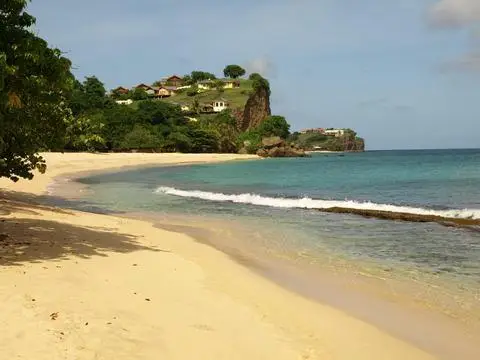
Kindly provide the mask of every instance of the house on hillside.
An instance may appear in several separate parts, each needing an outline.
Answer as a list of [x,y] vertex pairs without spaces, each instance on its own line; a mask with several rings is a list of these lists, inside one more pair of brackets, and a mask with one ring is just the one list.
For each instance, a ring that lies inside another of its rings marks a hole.
[[227,100],[223,99],[219,99],[212,102],[202,104],[200,107],[200,112],[203,113],[218,113],[224,110],[228,109],[229,105]]
[[139,84],[140,85],[135,86],[135,89],[143,89],[148,95],[153,96],[155,95],[155,89],[151,86],[147,85],[143,83]]
[[[210,90],[216,87],[216,81],[214,80],[204,80],[197,82],[198,89],[205,90]],[[223,83],[223,88],[226,89],[231,89],[240,87],[240,83],[238,80],[230,79],[221,79],[223,80],[219,80]]]
[[233,79],[222,79],[223,85],[224,83],[223,88],[226,89],[231,89],[240,87],[240,81]]
[[173,86],[161,86],[159,87],[154,87],[154,97],[157,98],[163,98],[173,96],[175,96],[177,88]]
[[314,133],[325,134],[325,129],[323,128],[312,128],[308,129],[304,129],[300,131],[300,134]]
[[117,88],[112,90],[112,93],[115,93],[119,95],[124,95],[129,93],[129,89],[121,86],[117,87]]
[[172,75],[166,79],[166,84],[170,85],[168,86],[173,86],[178,87],[183,85],[183,78],[179,76],[175,75]]
[[221,100],[217,100],[212,103],[213,107],[213,111],[217,113],[227,109],[229,105],[227,101],[224,99],[219,99]]
[[198,81],[197,84],[198,89],[203,90],[208,90],[212,89],[215,85],[213,80],[201,80],[203,81]]
[[343,129],[328,129],[324,131],[324,133],[325,135],[339,137],[344,135],[345,134],[345,130]]

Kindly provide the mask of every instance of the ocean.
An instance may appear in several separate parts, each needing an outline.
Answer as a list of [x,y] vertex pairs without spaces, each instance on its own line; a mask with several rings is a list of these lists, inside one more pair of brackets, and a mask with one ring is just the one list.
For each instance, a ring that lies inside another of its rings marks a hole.
[[[356,288],[359,292],[375,294],[390,303],[402,302],[410,306],[437,312],[479,330],[480,320],[480,226],[474,224],[480,221],[480,150],[370,151],[363,153],[346,153],[314,154],[309,158],[270,159],[198,165],[146,168],[84,177],[78,180],[84,186],[82,208],[102,209],[156,219],[159,226],[189,233],[229,254],[295,291],[351,310],[359,316],[372,320],[376,311],[361,309],[358,301],[348,301],[343,298],[359,299],[349,293],[340,297],[327,290],[327,284],[344,283],[342,290]],[[447,226],[441,222],[413,222],[368,218],[354,214],[330,213],[323,211],[333,207],[360,210],[371,210],[474,221],[470,226]],[[383,319],[373,320],[381,326]]]

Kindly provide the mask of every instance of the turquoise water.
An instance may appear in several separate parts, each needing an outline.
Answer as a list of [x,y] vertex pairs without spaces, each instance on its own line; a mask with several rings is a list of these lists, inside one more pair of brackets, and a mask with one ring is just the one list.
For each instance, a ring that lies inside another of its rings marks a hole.
[[372,262],[386,268],[397,267],[422,273],[446,275],[480,288],[480,232],[476,229],[449,228],[435,223],[414,223],[369,219],[353,215],[324,213],[318,210],[326,207],[337,206],[428,214],[462,218],[480,219],[480,150],[432,150],[426,151],[385,151],[344,154],[320,154],[304,159],[276,159],[175,167],[151,168],[89,177],[80,181],[92,189],[87,199],[95,205],[121,211],[186,214],[239,221],[255,227],[256,239],[264,247],[279,248],[312,260],[326,253],[348,259]]

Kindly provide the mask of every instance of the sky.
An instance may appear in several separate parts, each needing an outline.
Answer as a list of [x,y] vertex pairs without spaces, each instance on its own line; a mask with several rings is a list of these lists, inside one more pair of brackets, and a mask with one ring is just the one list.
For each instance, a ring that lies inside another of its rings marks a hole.
[[240,64],[250,72],[259,72],[270,80],[272,91],[272,113],[286,117],[294,130],[313,127],[351,127],[365,139],[369,149],[480,148],[480,0],[180,0],[32,0],[27,11],[37,18],[35,31],[53,46],[63,50],[72,61],[75,75],[80,79],[95,74],[109,89],[119,86],[131,86],[143,82],[149,83],[171,74],[183,75],[194,70],[209,71],[221,76],[225,64]]

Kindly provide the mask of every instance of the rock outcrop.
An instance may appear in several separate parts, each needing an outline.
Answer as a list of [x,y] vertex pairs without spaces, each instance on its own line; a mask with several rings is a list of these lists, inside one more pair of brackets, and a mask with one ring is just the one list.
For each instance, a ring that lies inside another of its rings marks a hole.
[[237,119],[237,126],[239,130],[243,132],[256,127],[269,116],[271,115],[270,101],[270,97],[268,89],[263,87],[259,87],[250,95],[242,112],[233,112]]
[[263,157],[306,157],[308,156],[303,149],[299,148],[295,146],[286,144],[284,140],[279,137],[270,137],[262,139],[262,147],[257,151],[257,155]]

